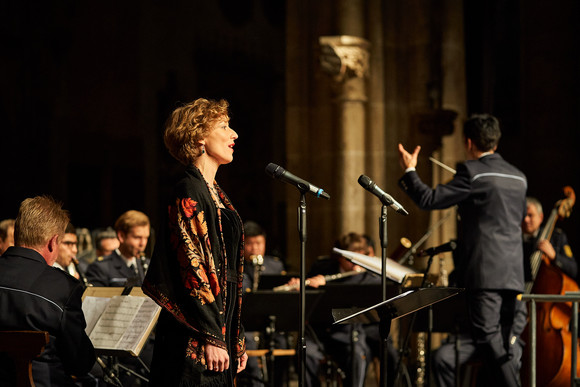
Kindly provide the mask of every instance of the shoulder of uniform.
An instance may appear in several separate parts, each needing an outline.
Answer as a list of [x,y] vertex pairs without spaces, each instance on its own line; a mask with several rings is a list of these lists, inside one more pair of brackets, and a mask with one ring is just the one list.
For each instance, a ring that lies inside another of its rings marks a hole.
[[78,281],[76,279],[67,272],[59,268],[55,267],[50,267],[50,269],[54,269],[55,270],[51,270],[52,275],[58,276],[59,278],[58,279],[59,281],[64,280],[74,283],[74,281]]
[[108,261],[106,260],[111,260],[112,258],[112,256],[110,255],[108,256],[101,256],[97,257],[96,261],[99,262]]

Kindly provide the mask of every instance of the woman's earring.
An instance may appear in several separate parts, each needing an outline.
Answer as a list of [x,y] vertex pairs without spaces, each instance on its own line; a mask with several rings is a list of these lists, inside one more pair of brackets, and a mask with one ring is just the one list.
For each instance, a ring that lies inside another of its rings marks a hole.
[[201,153],[204,154],[205,154],[205,147],[203,144],[201,147]]

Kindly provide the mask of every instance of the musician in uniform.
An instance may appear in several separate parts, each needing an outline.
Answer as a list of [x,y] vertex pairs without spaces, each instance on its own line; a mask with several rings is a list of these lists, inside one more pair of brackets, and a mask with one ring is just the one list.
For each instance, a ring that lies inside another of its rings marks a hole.
[[80,277],[74,265],[73,261],[76,257],[78,250],[78,240],[74,226],[70,222],[66,228],[58,249],[58,256],[53,266],[62,270],[80,280]]
[[0,221],[0,254],[3,254],[9,246],[14,246],[14,226],[15,222],[14,219],[7,219]]
[[[457,205],[459,215],[457,248],[454,257],[457,285],[466,289],[470,334],[475,343],[473,356],[482,356],[494,370],[489,374],[498,378],[497,384],[509,386],[520,386],[519,376],[520,360],[510,344],[516,309],[516,296],[524,290],[524,275],[521,224],[526,212],[526,201],[527,179],[523,173],[503,159],[496,151],[501,134],[498,120],[490,115],[483,114],[470,117],[464,124],[463,131],[468,160],[458,165],[457,172],[450,182],[433,189],[421,181],[415,169],[420,149],[418,145],[411,154],[399,143],[400,165],[405,172],[398,184],[420,208],[425,210],[442,209]],[[468,358],[460,358],[459,363],[465,362]]]
[[[305,335],[306,344],[305,381],[307,386],[320,386],[320,375],[326,373],[322,365],[329,364],[329,360],[337,366],[338,374],[342,376],[342,386],[363,386],[366,375],[366,370],[373,356],[372,350],[380,339],[376,325],[350,324],[331,326],[322,326],[315,324],[310,324]],[[311,268],[307,276],[308,286],[316,288],[326,285],[326,277],[341,273],[345,276],[334,281],[343,284],[374,284],[381,285],[380,277],[364,270],[342,256],[331,255],[317,260]],[[374,250],[370,244],[368,236],[352,232],[342,236],[334,245],[338,248],[374,257]],[[396,362],[396,351],[389,345],[389,359],[387,364],[392,367],[387,371],[387,377],[391,386],[394,376],[394,366]],[[299,283],[299,279],[295,278],[290,281],[289,285]]]
[[115,223],[115,229],[120,243],[119,248],[114,250],[111,255],[98,257],[96,261],[89,265],[86,272],[87,281],[94,286],[141,286],[143,281],[148,263],[148,259],[143,256],[150,234],[150,222],[148,217],[144,213],[135,210],[131,210],[122,214]]
[[244,224],[244,233],[245,237],[244,244],[244,289],[247,291],[254,290],[257,284],[254,283],[257,271],[259,276],[266,275],[280,275],[285,273],[284,263],[277,257],[270,255],[266,255],[266,231],[257,223],[253,221],[246,221]]
[[[101,256],[88,266],[85,276],[87,280],[92,286],[121,287],[141,286],[150,260],[143,255],[150,235],[150,222],[147,215],[139,211],[129,210],[122,214],[116,221],[114,226],[120,243],[118,249],[115,249],[109,256]],[[146,375],[152,360],[154,341],[155,336],[151,335],[141,351],[139,358],[129,357],[120,358],[119,362],[125,367],[141,375]],[[137,382],[138,378],[128,371],[121,373],[119,377],[123,385],[131,385]]]
[[[68,212],[62,209],[60,204],[45,195],[26,199],[21,203],[15,226],[15,246],[9,247],[0,259],[0,330],[10,331],[14,330],[47,331],[51,337],[42,354],[32,362],[32,376],[37,386],[77,387],[73,376],[83,376],[89,371],[95,362],[94,347],[85,332],[86,323],[81,304],[81,299],[84,289],[80,282],[62,271],[51,267],[57,258],[59,245],[69,219]],[[0,353],[0,386],[15,386],[14,363]]]
[[561,269],[563,273],[576,280],[578,271],[578,267],[577,262],[574,257],[566,235],[563,230],[555,227],[550,240],[537,240],[541,225],[543,221],[544,217],[542,205],[536,198],[528,197],[526,201],[527,205],[527,212],[524,220],[522,223],[522,229],[524,244],[524,257],[526,257],[524,264],[525,271],[524,272],[526,282],[531,281],[531,270],[529,256],[530,258],[534,251],[539,250],[550,259],[555,266]]
[[[284,263],[277,257],[266,254],[266,231],[257,223],[253,221],[246,221],[243,226],[244,228],[244,267],[243,286],[246,292],[257,290],[258,286],[259,278],[264,275],[279,275],[285,273]],[[246,369],[239,374],[237,385],[246,387],[251,386],[263,386],[263,375],[256,357],[250,356],[246,364]],[[263,332],[251,331],[245,332],[247,350],[254,350],[267,345],[266,336]],[[285,373],[287,369],[287,358],[275,358],[275,375],[276,381],[274,385],[279,385],[285,377]],[[287,341],[285,335],[277,331],[275,339],[277,349],[287,348]]]

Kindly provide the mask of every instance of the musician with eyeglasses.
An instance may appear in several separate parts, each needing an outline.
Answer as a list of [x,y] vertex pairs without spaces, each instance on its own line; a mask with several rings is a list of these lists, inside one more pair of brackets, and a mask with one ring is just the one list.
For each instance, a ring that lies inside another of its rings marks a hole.
[[573,279],[577,279],[578,268],[578,264],[572,252],[566,233],[561,228],[555,228],[550,239],[538,240],[538,236],[544,217],[543,208],[539,200],[533,197],[526,198],[527,208],[526,215],[522,224],[522,232],[524,243],[524,255],[525,259],[524,264],[525,271],[524,271],[526,282],[531,281],[531,270],[529,258],[536,249],[539,250],[549,258],[552,263],[560,269],[564,273]]
[[73,261],[76,259],[76,255],[78,252],[78,239],[75,228],[70,222],[66,228],[63,236],[58,248],[58,256],[53,266],[58,268],[66,272],[76,278],[80,280],[81,278]]

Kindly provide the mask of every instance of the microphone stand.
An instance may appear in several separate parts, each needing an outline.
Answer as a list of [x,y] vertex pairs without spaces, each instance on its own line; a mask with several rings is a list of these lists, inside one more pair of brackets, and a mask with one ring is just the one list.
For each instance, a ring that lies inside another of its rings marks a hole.
[[[387,261],[387,244],[388,240],[387,235],[387,205],[383,204],[381,210],[381,215],[379,219],[379,235],[381,247],[381,258],[382,262],[381,267],[381,277],[382,297],[382,301],[386,301],[387,299],[386,265]],[[387,379],[386,375],[387,369],[387,362],[388,350],[387,346],[389,333],[385,327],[379,327],[381,341],[380,342],[380,387],[387,387]]]
[[[428,319],[427,338],[425,348],[426,367],[425,368],[425,382],[430,386],[431,360],[431,344],[433,328],[433,308],[431,303],[428,307]],[[429,257],[426,269],[425,268],[423,280],[421,286],[423,289],[427,284],[427,279],[428,273],[432,264],[433,257],[438,254],[430,254]]]
[[117,375],[117,373],[114,368],[106,364],[100,357],[96,357],[96,361],[101,367],[104,373],[103,378],[104,376],[104,381],[109,384],[111,384],[117,387],[121,387],[123,386]]
[[408,259],[416,253],[418,248],[430,237],[434,230],[438,229],[452,214],[452,211],[450,211],[433,226],[429,227],[425,234],[399,259],[398,263],[402,264],[406,263]]
[[300,242],[300,289],[299,312],[299,318],[300,322],[299,331],[299,386],[301,387],[305,385],[305,369],[306,353],[305,330],[305,278],[306,280],[305,267],[306,242],[307,238],[306,205],[305,193],[308,191],[300,190],[301,194],[298,210],[298,230]]

